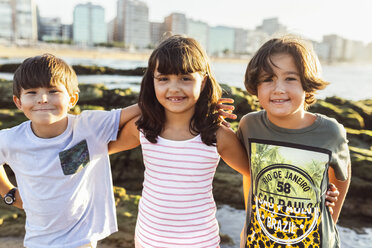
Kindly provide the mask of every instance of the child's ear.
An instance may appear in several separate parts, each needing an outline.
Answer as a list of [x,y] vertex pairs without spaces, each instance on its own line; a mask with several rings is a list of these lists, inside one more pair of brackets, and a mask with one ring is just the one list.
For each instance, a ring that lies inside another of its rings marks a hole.
[[71,95],[70,96],[69,108],[73,108],[76,104],[78,102],[79,96],[78,92],[76,92]]
[[13,95],[13,101],[17,107],[17,108],[21,110],[21,101],[17,96]]

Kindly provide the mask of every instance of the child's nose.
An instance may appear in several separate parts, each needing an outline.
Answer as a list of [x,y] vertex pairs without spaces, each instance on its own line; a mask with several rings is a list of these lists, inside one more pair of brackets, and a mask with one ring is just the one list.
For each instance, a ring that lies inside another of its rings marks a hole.
[[179,90],[180,82],[178,79],[174,79],[173,81],[172,79],[169,85],[169,90],[176,91],[178,91]]
[[38,103],[44,103],[48,102],[47,94],[41,94],[38,99]]
[[274,85],[274,92],[281,93],[285,92],[285,84],[283,80],[277,79]]

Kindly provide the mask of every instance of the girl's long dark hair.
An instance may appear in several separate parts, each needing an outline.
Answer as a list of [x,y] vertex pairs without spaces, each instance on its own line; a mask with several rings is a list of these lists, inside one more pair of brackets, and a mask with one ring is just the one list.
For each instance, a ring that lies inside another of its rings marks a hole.
[[163,74],[185,74],[198,72],[207,77],[204,88],[201,93],[195,107],[195,112],[190,122],[190,132],[195,135],[200,134],[203,142],[208,145],[214,145],[216,142],[216,132],[221,121],[218,116],[217,107],[218,100],[221,96],[221,88],[212,75],[207,55],[196,40],[188,37],[178,35],[174,35],[161,42],[159,46],[153,51],[149,59],[147,69],[141,83],[138,104],[142,113],[140,119],[136,122],[138,129],[142,131],[147,139],[153,143],[157,143],[157,138],[163,130],[165,122],[165,114],[163,106],[159,103],[156,97],[154,87],[154,72],[157,65],[157,71]]

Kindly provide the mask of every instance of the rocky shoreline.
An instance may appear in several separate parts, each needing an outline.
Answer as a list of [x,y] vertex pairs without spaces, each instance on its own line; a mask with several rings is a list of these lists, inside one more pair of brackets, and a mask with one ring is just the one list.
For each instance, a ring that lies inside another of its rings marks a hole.
[[[340,218],[339,224],[357,229],[361,227],[372,227],[372,196],[369,192],[372,192],[372,100],[356,101],[356,102],[336,97],[332,97],[320,100],[309,110],[335,118],[347,128],[352,164],[352,176],[351,185]],[[119,153],[111,156],[112,172],[115,188],[115,194],[119,227],[119,231],[102,241],[102,244],[111,247],[133,247],[133,237],[139,196],[142,186],[144,167],[143,167],[141,151],[137,148],[133,150]],[[93,109],[110,109],[124,107],[137,102],[138,93],[134,92],[129,89],[108,89],[103,85],[89,85],[80,85],[81,94],[78,104],[71,112],[77,114],[84,110]],[[226,204],[240,209],[244,208],[241,176],[220,161],[213,184],[215,201],[220,204]],[[0,129],[11,127],[26,120],[22,113],[15,108],[12,99],[12,82],[0,79]],[[0,237],[19,237],[24,235],[24,212],[4,205],[0,203]],[[224,85],[224,96],[234,98],[235,112],[238,116],[238,120],[246,113],[260,109],[256,99],[241,89]],[[89,73],[96,74],[99,69],[95,71],[88,69]],[[223,236],[224,242],[229,242],[229,237]],[[232,123],[233,128],[237,127],[238,121]],[[143,72],[143,68],[138,69]]]

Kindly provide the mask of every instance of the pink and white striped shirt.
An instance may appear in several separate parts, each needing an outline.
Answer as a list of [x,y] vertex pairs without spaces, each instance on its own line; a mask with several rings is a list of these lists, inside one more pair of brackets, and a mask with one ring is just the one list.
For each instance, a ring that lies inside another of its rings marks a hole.
[[139,203],[138,217],[136,227],[136,238],[142,247],[146,248],[150,247],[189,248],[212,248],[219,247],[220,240],[218,223],[215,216],[216,208],[212,193],[212,181],[220,158],[216,146],[207,146],[202,141],[200,135],[186,141],[174,141],[158,137],[156,144],[150,143],[141,132],[140,134],[145,170],[142,197]]

